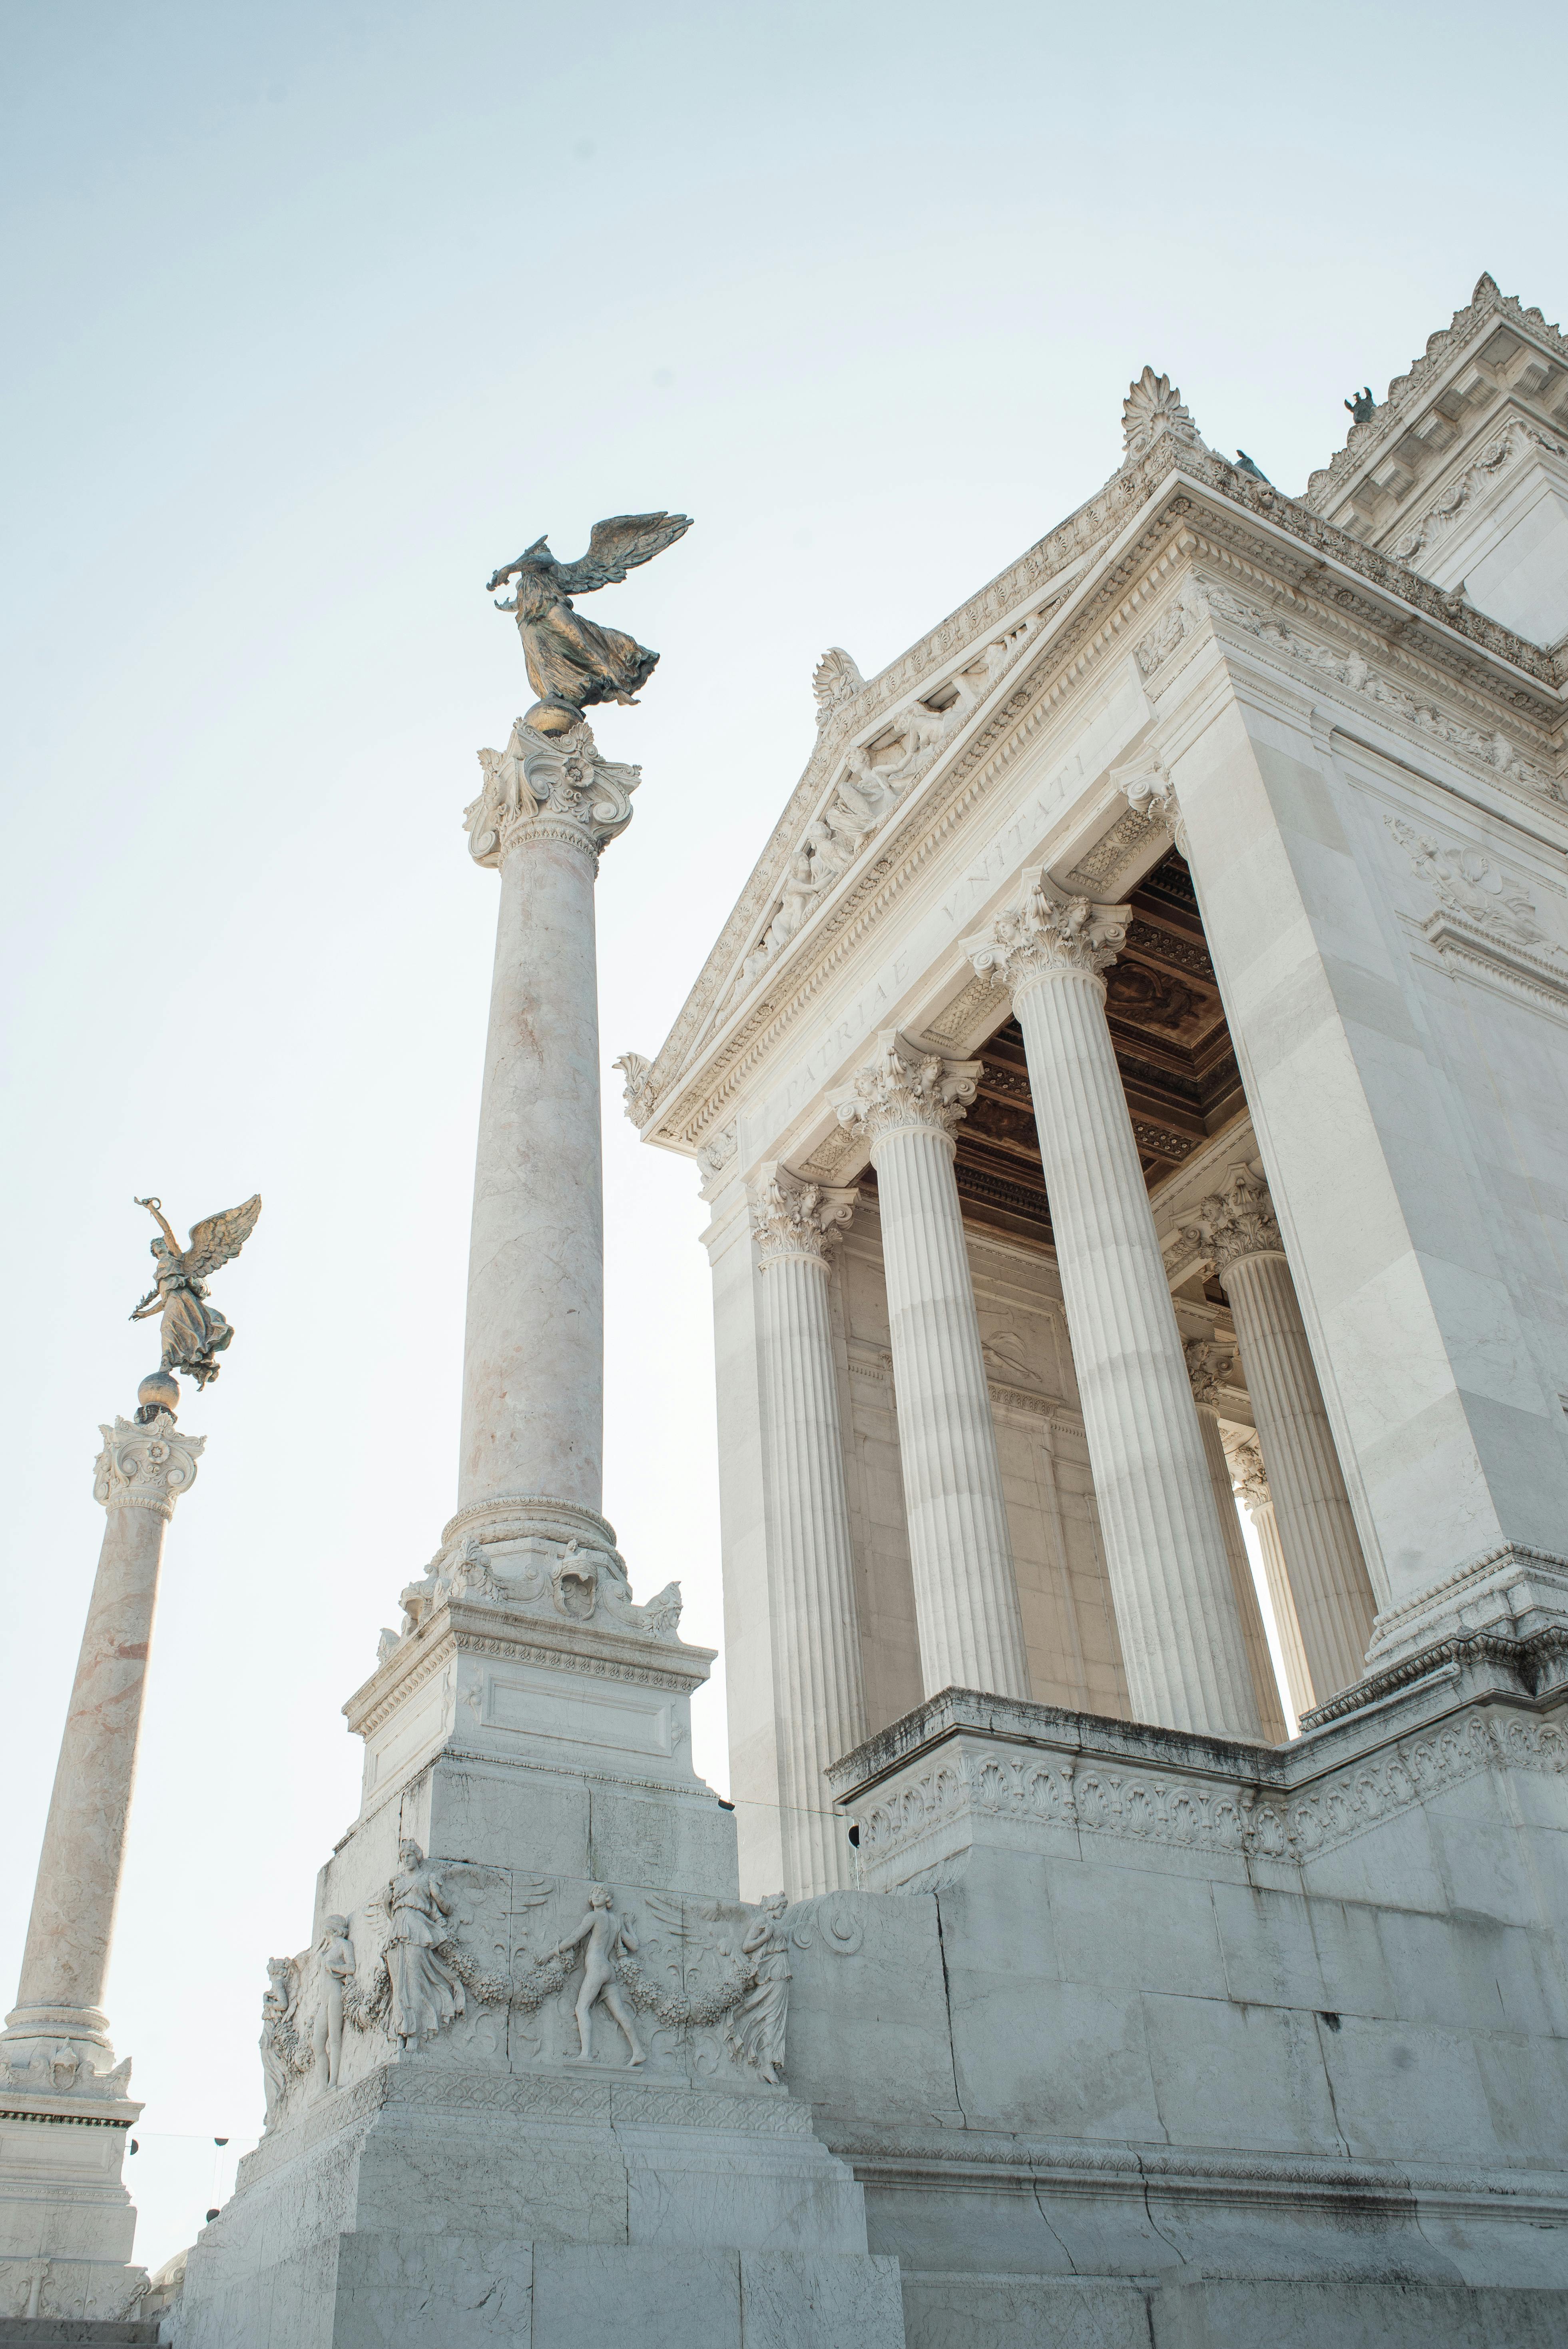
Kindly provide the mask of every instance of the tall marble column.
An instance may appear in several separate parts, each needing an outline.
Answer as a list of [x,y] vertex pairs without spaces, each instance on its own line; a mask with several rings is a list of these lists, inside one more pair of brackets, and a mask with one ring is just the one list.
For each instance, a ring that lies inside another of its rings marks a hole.
[[975,968],[1006,983],[1023,1033],[1050,1212],[1105,1547],[1134,1716],[1144,1723],[1254,1738],[1261,1728],[1220,1519],[1131,1123],[1105,1014],[1102,977],[1124,938],[1128,909],[1065,898],[1038,869],[1025,874],[1021,905],[965,946]]
[[829,1248],[858,1202],[858,1192],[804,1185],[779,1165],[764,1167],[751,1206],[760,1271],[767,1440],[769,1584],[775,1619],[776,1716],[781,1726],[779,1793],[785,1890],[792,1900],[847,1886],[852,1881],[845,1821],[834,1812],[825,1770],[864,1740],[866,1727],[838,1385],[829,1308]]
[[500,894],[476,1167],[467,1311],[458,1512],[446,1533],[539,1533],[550,1541],[614,1542],[601,1514],[603,1364],[603,1215],[594,887],[601,849],[627,827],[639,770],[603,761],[585,724],[548,738],[518,721],[505,754],[481,753],[486,789],[466,815],[475,861],[500,873]]
[[1191,1235],[1209,1255],[1229,1300],[1315,1700],[1320,1703],[1362,1677],[1377,1609],[1282,1242],[1265,1188],[1243,1166],[1234,1166],[1221,1189],[1202,1201]]
[[1212,1340],[1187,1340],[1184,1351],[1213,1493],[1222,1527],[1253,1689],[1264,1737],[1271,1743],[1284,1743],[1287,1732],[1262,1610],[1240,1524],[1229,1464],[1217,1422],[1221,1381],[1230,1359]]
[[995,1432],[954,1169],[953,1130],[974,1095],[978,1065],[920,1054],[892,1030],[879,1035],[875,1060],[857,1075],[853,1092],[835,1104],[841,1123],[868,1141],[878,1185],[901,1461],[924,1690],[932,1695],[951,1685],[1027,1700],[1030,1685]]
[[103,1428],[94,1495],[108,1512],[51,1795],[15,2003],[0,2037],[0,2085],[13,2128],[0,2189],[0,2274],[8,2283],[13,2263],[28,2264],[35,2284],[48,2267],[48,2313],[97,2316],[118,2312],[130,2293],[135,2214],[119,2178],[124,2133],[141,2107],[128,2100],[129,2059],[117,2065],[103,2005],[142,1718],[147,1667],[165,1531],[178,1496],[193,1483],[205,1438],[181,1433],[171,1414],[161,1411],[146,1425],[119,1419]]
[[1315,1702],[1261,1451],[1254,1436],[1238,1446],[1230,1460],[1236,1498],[1246,1506],[1257,1537],[1274,1619],[1287,1694],[1298,1722]]

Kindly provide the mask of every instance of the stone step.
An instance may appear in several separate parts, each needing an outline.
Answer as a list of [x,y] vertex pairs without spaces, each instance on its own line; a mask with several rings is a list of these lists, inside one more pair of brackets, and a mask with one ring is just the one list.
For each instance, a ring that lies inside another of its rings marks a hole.
[[156,2322],[38,2317],[35,2318],[0,2316],[0,2349],[8,2344],[33,2344],[33,2349],[155,2349],[160,2330]]

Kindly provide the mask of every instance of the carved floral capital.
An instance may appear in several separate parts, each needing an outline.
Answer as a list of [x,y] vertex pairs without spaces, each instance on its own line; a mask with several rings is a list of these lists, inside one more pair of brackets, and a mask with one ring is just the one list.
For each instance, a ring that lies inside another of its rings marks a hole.
[[1258,1444],[1253,1438],[1239,1445],[1230,1459],[1235,1493],[1254,1517],[1264,1508],[1272,1506],[1272,1497]]
[[801,1180],[780,1164],[764,1164],[751,1199],[752,1222],[763,1267],[791,1257],[825,1263],[829,1249],[851,1218],[861,1196],[856,1188],[834,1188]]
[[1180,811],[1174,783],[1162,766],[1157,762],[1119,778],[1130,809],[1144,817],[1146,821],[1162,825],[1183,858],[1190,855],[1187,829]]
[[1233,1167],[1220,1189],[1200,1202],[1194,1225],[1183,1227],[1183,1238],[1210,1260],[1222,1282],[1231,1267],[1249,1256],[1285,1253],[1278,1224],[1273,1214],[1266,1187],[1253,1177],[1244,1166]]
[[1222,1388],[1227,1383],[1235,1361],[1234,1352],[1210,1340],[1198,1339],[1184,1342],[1183,1351],[1194,1401],[1202,1408],[1215,1409],[1220,1404]]
[[949,1137],[975,1095],[982,1062],[951,1061],[921,1052],[896,1030],[890,1030],[878,1034],[876,1058],[856,1074],[852,1091],[834,1102],[840,1124],[873,1147],[882,1139],[898,1133],[925,1129]]
[[1057,890],[1040,867],[1023,874],[1025,895],[1017,909],[996,918],[989,933],[965,941],[964,949],[977,973],[1000,980],[1015,996],[1031,984],[1066,972],[1097,976],[1115,960],[1125,937],[1131,909],[1125,905],[1103,905]]
[[484,779],[480,795],[465,810],[463,821],[472,856],[482,865],[497,869],[514,845],[530,839],[552,839],[582,850],[595,862],[603,846],[625,830],[631,819],[631,797],[641,779],[640,766],[606,761],[597,750],[591,728],[584,721],[559,735],[542,736],[519,718],[514,723],[505,753],[483,749],[478,753]]
[[104,1444],[95,1466],[94,1497],[107,1508],[132,1506],[155,1510],[167,1520],[172,1516],[174,1501],[194,1482],[206,1437],[180,1433],[172,1413],[160,1412],[150,1424],[140,1424],[118,1416],[112,1425],[99,1423]]

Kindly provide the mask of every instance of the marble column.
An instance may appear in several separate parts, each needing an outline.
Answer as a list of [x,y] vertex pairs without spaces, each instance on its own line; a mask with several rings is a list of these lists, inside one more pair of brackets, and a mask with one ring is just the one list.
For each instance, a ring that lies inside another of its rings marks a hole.
[[1274,1619],[1287,1694],[1298,1722],[1315,1702],[1261,1451],[1254,1437],[1241,1444],[1230,1458],[1235,1497],[1246,1507],[1257,1537]]
[[1260,1602],[1239,1519],[1229,1464],[1218,1425],[1219,1388],[1232,1359],[1215,1341],[1202,1339],[1186,1341],[1184,1351],[1213,1493],[1221,1523],[1251,1676],[1264,1735],[1270,1743],[1284,1743],[1287,1732]]
[[626,827],[639,770],[603,761],[586,724],[548,738],[518,721],[506,754],[482,753],[486,790],[466,817],[475,860],[500,873],[500,893],[475,1178],[466,1330],[458,1512],[446,1533],[534,1530],[552,1541],[612,1542],[601,1511],[603,1364],[603,1216],[594,890],[600,850]]
[[1320,1703],[1362,1677],[1376,1610],[1370,1583],[1279,1232],[1265,1187],[1241,1165],[1233,1167],[1221,1189],[1202,1201],[1191,1236],[1207,1253],[1229,1301],[1315,1701]]
[[841,1123],[869,1143],[878,1186],[901,1461],[924,1690],[930,1695],[951,1685],[1027,1700],[1030,1685],[997,1451],[954,1174],[952,1131],[975,1092],[978,1065],[921,1054],[892,1030],[878,1036],[876,1057],[836,1105]]
[[95,1495],[108,1512],[51,1795],[15,2007],[0,2037],[0,2085],[13,2125],[0,2189],[0,2292],[8,2289],[19,2264],[32,2263],[36,2300],[46,2267],[49,2314],[99,2316],[119,2311],[130,2292],[135,2214],[119,2178],[125,2132],[141,2108],[129,2100],[129,2059],[116,2064],[103,1999],[118,1905],[163,1542],[177,1497],[193,1483],[205,1438],[181,1433],[171,1414],[161,1411],[146,1425],[120,1419],[100,1430],[105,1443],[95,1470]]
[[1006,984],[1023,1032],[1046,1184],[1108,1565],[1134,1718],[1164,1726],[1249,1738],[1262,1732],[1224,1540],[1131,1123],[1105,1014],[1102,977],[1124,938],[1128,909],[1064,897],[1038,869],[1025,874],[1021,905],[965,946],[975,968]]
[[825,1769],[864,1740],[866,1729],[837,1373],[829,1307],[830,1247],[859,1200],[857,1191],[808,1185],[774,1164],[763,1168],[751,1203],[761,1290],[761,1345],[766,1402],[768,1547],[775,1642],[776,1716],[781,1727],[779,1796],[785,1890],[792,1900],[847,1886],[853,1880],[845,1821],[833,1809]]

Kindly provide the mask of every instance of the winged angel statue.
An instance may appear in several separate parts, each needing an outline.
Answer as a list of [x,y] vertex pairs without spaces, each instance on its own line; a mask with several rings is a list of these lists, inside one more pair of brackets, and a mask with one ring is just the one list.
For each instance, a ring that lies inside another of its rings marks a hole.
[[191,1230],[188,1247],[182,1251],[156,1196],[134,1201],[148,1208],[161,1229],[150,1245],[157,1268],[154,1285],[129,1318],[134,1321],[158,1314],[161,1317],[161,1371],[168,1375],[179,1370],[195,1380],[200,1389],[219,1373],[215,1355],[229,1347],[233,1333],[232,1324],[208,1302],[207,1276],[237,1256],[255,1226],[263,1205],[259,1194],[234,1208],[202,1219]]
[[542,734],[562,734],[583,720],[585,708],[609,699],[631,705],[660,657],[621,631],[582,618],[570,599],[624,580],[630,569],[645,563],[675,543],[692,524],[685,514],[661,512],[610,517],[594,523],[587,553],[574,563],[557,563],[542,535],[515,561],[497,570],[487,584],[490,592],[516,578],[515,595],[497,607],[515,614],[531,685],[539,699],[526,715],[526,722]]

